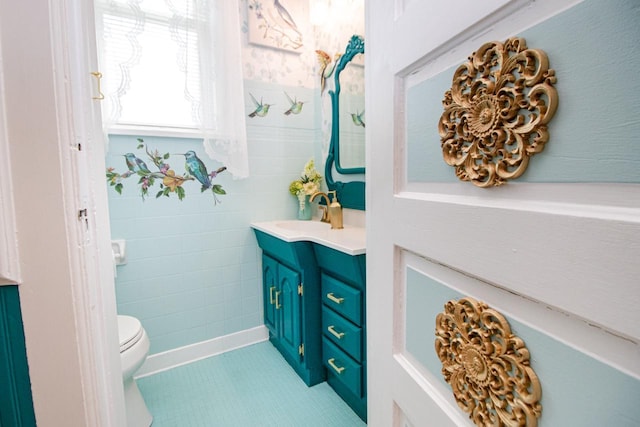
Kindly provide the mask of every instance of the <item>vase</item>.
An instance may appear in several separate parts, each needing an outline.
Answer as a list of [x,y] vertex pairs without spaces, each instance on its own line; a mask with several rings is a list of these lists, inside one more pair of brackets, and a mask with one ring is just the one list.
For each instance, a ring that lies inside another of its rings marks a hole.
[[299,195],[298,198],[299,201],[298,220],[310,220],[312,216],[310,199],[310,195]]

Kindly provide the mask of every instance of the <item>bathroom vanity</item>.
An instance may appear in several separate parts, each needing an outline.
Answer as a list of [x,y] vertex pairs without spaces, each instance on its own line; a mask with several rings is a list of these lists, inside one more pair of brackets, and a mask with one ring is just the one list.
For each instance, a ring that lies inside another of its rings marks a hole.
[[262,252],[262,267],[264,307],[264,320],[269,332],[270,340],[308,386],[327,380],[331,386],[360,417],[366,421],[366,325],[365,312],[366,279],[365,274],[366,245],[364,228],[345,225],[344,229],[332,230],[328,224],[317,221],[271,221],[251,224]]
[[[325,177],[327,188],[335,193],[339,202],[353,221],[345,220],[343,229],[332,229],[329,224],[318,221],[303,221],[289,220],[251,223],[263,253],[262,261],[264,308],[264,320],[269,332],[270,340],[306,383],[310,385],[326,380],[336,392],[366,423],[367,415],[366,294],[366,238],[364,224],[365,196],[364,165],[364,120],[354,126],[355,121],[341,120],[340,110],[364,113],[364,71],[361,65],[350,65],[351,61],[364,55],[364,38],[355,34],[350,39],[343,54],[337,62],[334,73],[334,89],[329,91],[332,109],[331,141],[325,165]],[[345,83],[346,90],[342,91],[341,83]]]

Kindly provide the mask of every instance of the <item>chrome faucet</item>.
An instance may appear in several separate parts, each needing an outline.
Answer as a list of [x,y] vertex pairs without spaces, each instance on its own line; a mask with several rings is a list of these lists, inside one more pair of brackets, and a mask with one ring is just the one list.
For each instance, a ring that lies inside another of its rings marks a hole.
[[316,197],[319,196],[324,197],[326,204],[326,206],[321,205],[317,206],[323,211],[321,221],[326,223],[330,223],[331,221],[329,210],[330,202],[327,194],[323,192],[316,192],[311,196],[310,201],[313,202]]

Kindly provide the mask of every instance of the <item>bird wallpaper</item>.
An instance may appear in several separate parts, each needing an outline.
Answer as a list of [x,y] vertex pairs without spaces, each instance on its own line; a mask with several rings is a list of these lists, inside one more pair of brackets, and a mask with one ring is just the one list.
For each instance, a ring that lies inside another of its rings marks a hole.
[[174,194],[182,201],[186,195],[184,184],[190,181],[196,181],[201,185],[200,189],[201,193],[210,190],[216,204],[220,201],[216,196],[227,194],[221,185],[213,184],[212,180],[220,173],[226,170],[224,166],[209,172],[203,162],[198,157],[194,151],[190,150],[185,153],[176,154],[185,158],[185,174],[178,175],[168,162],[171,156],[170,152],[162,154],[157,151],[150,151],[141,138],[137,138],[137,150],[143,149],[150,162],[158,171],[151,171],[146,162],[131,152],[123,155],[128,170],[122,173],[116,172],[114,167],[108,167],[106,174],[107,181],[120,195],[124,186],[123,180],[135,175],[139,178],[137,183],[140,187],[141,196],[143,200],[149,195],[149,190],[159,182],[159,190],[154,197],[158,198],[162,196],[169,197]]
[[305,42],[304,37],[308,25],[308,6],[306,1],[294,0],[248,0],[248,19],[249,41],[255,44],[300,53]]

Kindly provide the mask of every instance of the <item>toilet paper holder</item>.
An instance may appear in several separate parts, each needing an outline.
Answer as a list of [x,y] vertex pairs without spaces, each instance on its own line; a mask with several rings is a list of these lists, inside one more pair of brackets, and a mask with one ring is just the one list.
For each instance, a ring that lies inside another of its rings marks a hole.
[[112,251],[112,255],[116,266],[117,265],[123,265],[127,263],[126,254],[126,244],[125,240],[112,240],[111,243]]

